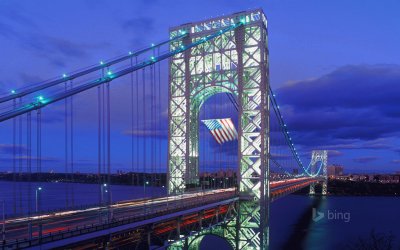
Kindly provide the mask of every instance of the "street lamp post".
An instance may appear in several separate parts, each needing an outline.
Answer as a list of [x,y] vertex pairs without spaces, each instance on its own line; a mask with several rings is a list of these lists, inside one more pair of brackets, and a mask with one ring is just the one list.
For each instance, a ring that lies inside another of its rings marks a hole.
[[[104,212],[101,206],[104,204],[104,192],[107,192],[107,183],[104,183],[100,185],[100,193],[101,191],[100,198],[101,198],[100,202],[100,206],[98,212],[99,210],[99,219],[101,223],[103,220],[103,212]],[[108,214],[108,210],[107,208],[107,212]]]
[[[107,186],[107,185],[105,182],[102,186],[101,184],[101,204],[103,204],[104,200],[104,190]],[[108,191],[106,190],[105,190],[106,192]]]
[[[41,197],[39,197],[41,190],[42,192],[42,187],[38,187],[35,191],[36,209],[36,213],[38,213],[39,209],[39,198]],[[42,226],[40,220],[39,222],[38,228],[39,232],[39,240],[41,240],[42,236]],[[30,232],[32,232],[32,229],[30,229]]]
[[110,212],[110,216],[109,214],[110,220],[113,220],[113,214],[112,199],[113,201],[112,196],[112,192],[110,188],[109,200],[110,199],[109,203],[110,209],[109,207]]
[[[146,195],[146,185],[150,184],[149,183],[149,181],[144,181],[144,186],[143,184],[144,190],[144,198]],[[146,215],[147,211],[147,205],[146,207],[147,203],[147,201],[144,205],[144,212]]]
[[[108,204],[110,203],[106,204],[107,210],[107,219],[109,223],[110,221],[110,204]],[[106,188],[105,193],[108,193],[108,191]]]
[[149,183],[148,181],[144,181],[143,188],[144,186],[144,197],[146,194],[146,185],[150,184]]
[[39,210],[39,204],[38,197],[40,193],[40,191],[43,189],[40,187],[38,187],[35,191],[36,208],[36,212],[40,211]]

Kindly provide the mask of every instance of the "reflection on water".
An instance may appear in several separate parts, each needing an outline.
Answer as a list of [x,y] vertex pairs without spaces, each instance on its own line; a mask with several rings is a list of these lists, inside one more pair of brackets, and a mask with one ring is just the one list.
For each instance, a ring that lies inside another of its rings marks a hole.
[[[342,248],[348,244],[353,242],[360,237],[368,237],[372,230],[385,234],[393,234],[396,238],[395,246],[399,247],[400,241],[400,217],[399,213],[400,209],[400,199],[393,197],[359,197],[343,196],[311,197],[299,195],[290,195],[272,204],[271,210],[271,249],[290,249],[289,245],[301,249],[335,249]],[[312,211],[314,207],[316,210],[316,216],[313,220]]]
[[[371,230],[387,235],[391,233],[396,237],[393,250],[400,247],[400,199],[396,197],[359,197],[343,196],[311,197],[303,195],[289,195],[278,200],[271,205],[270,231],[270,249],[274,250],[277,249],[344,249],[344,246],[355,241],[360,237],[369,237]],[[216,249],[223,250],[231,249],[221,240],[209,239],[202,242],[202,249]],[[313,207],[318,212],[324,216],[317,221],[313,221],[312,212]]]
[[308,236],[305,240],[304,245],[307,249],[318,249],[318,246],[327,246],[326,249],[336,249],[354,241],[360,237],[368,237],[372,230],[387,235],[391,233],[396,237],[395,242],[396,247],[400,247],[400,199],[396,197],[348,197],[332,196],[326,198],[321,204],[319,211],[324,214],[324,218],[311,224]]

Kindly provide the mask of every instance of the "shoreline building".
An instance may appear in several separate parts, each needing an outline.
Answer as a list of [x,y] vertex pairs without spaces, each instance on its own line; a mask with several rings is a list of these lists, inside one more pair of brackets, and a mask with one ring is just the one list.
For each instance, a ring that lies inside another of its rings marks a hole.
[[335,165],[328,166],[327,168],[327,172],[329,177],[334,177],[343,175],[344,168],[342,167],[344,166],[333,164]]

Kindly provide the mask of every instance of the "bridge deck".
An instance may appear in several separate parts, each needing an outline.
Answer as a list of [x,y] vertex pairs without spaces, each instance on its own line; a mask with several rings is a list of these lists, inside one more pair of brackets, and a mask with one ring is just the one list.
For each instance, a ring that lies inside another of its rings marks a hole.
[[[111,234],[110,228],[117,227],[123,225],[129,225],[131,229],[143,224],[138,222],[157,217],[159,221],[169,220],[167,216],[184,210],[186,215],[191,213],[190,209],[197,208],[212,204],[219,206],[221,202],[234,199],[238,197],[236,190],[232,188],[208,191],[194,192],[175,196],[119,202],[109,206],[94,207],[85,209],[43,214],[35,216],[10,219],[6,220],[6,240],[1,246],[7,249],[11,249],[43,244],[46,242],[52,242],[75,237],[85,234],[107,230]],[[270,183],[271,191],[271,201],[302,188],[318,180],[314,178],[299,178],[280,181],[275,181]],[[31,227],[32,235],[32,239],[29,239],[29,227]],[[101,235],[94,235],[91,237],[97,237]]]

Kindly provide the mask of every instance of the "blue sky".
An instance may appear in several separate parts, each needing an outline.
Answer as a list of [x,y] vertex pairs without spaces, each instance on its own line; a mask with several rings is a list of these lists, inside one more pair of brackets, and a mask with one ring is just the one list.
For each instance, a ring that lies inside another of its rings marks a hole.
[[[155,0],[151,1],[108,1],[104,0],[64,1],[20,1],[2,0],[0,4],[0,75],[0,92],[6,92],[10,89],[45,80],[107,59],[167,38],[169,27],[216,16],[261,7],[267,15],[269,28],[270,70],[272,88],[276,91],[285,118],[298,146],[306,155],[312,148],[326,148],[332,151],[330,163],[342,164],[350,171],[379,171],[392,172],[400,169],[399,113],[400,95],[400,59],[398,46],[400,42],[400,17],[398,13],[400,2],[393,0],[382,1],[374,0],[339,0],[335,1],[299,0],[238,1],[234,0],[170,1]],[[90,110],[95,107],[91,98],[77,97],[87,108],[77,111],[77,134],[76,159],[82,167],[90,166],[89,171],[94,169],[96,156],[94,136],[90,135],[91,127]],[[128,121],[115,100],[113,106],[112,142],[116,145],[130,145]],[[58,128],[64,123],[57,113],[61,106],[48,107],[45,140],[50,144],[62,144],[63,139]],[[9,123],[1,126],[0,153],[5,166],[10,155],[10,135],[5,132]],[[128,169],[130,156],[126,156],[129,149],[112,151],[112,158],[116,169]],[[52,167],[64,157],[51,146],[44,146],[44,154]],[[112,92],[115,99],[126,97],[124,82],[122,79]],[[157,120],[159,129],[165,129],[165,117]],[[165,145],[166,137],[157,136],[157,140]],[[160,105],[166,108],[166,99],[161,99]],[[160,114],[166,111],[159,107]]]

